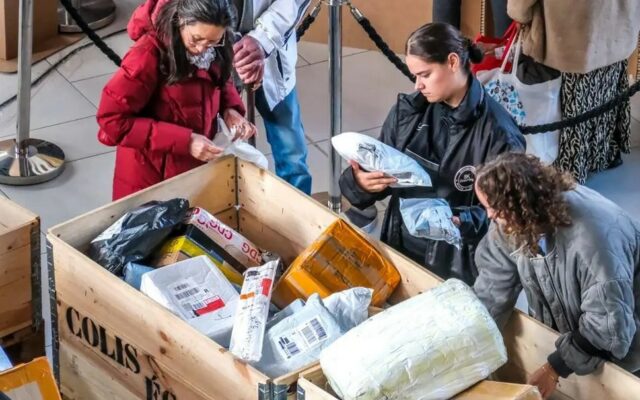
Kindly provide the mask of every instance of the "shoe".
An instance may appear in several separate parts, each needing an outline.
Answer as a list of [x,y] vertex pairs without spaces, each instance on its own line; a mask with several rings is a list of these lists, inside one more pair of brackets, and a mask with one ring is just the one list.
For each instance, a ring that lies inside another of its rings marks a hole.
[[623,161],[620,153],[618,153],[616,157],[610,162],[607,168],[608,169],[613,169],[618,167],[622,165],[623,163]]

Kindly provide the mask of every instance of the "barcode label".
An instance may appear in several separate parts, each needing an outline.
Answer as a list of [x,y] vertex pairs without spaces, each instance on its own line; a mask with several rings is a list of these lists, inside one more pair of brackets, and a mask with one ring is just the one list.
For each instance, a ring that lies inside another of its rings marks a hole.
[[326,330],[318,318],[314,318],[305,324],[300,331],[309,348],[327,339],[327,335]]
[[190,286],[187,284],[180,284],[174,287],[174,291],[177,292],[183,291],[183,290],[188,288]]
[[191,288],[193,289],[189,289],[183,292],[177,293],[175,296],[177,300],[183,300],[187,298],[191,297],[198,293],[199,293],[199,289],[195,288]]
[[279,341],[279,344],[287,359],[289,359],[296,355],[300,353],[300,350],[295,341],[294,341],[289,338],[285,337],[281,337]]
[[288,360],[301,353],[305,353],[328,339],[326,325],[320,317],[316,317],[298,326],[287,333],[278,337],[276,347],[283,359]]

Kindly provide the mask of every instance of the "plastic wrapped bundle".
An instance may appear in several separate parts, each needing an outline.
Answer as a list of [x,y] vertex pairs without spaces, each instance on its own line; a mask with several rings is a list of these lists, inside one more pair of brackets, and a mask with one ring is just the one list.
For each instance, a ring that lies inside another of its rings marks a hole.
[[442,199],[425,198],[405,199],[400,198],[400,211],[404,222],[411,235],[434,240],[443,240],[455,246],[459,249],[462,243],[460,231],[455,225],[452,220],[453,214],[451,209],[446,200]]
[[407,187],[420,186],[431,187],[432,183],[429,175],[415,160],[396,149],[366,135],[352,132],[348,132],[335,136],[332,140],[332,144],[335,150],[347,161],[355,161],[364,169],[368,171],[380,171],[399,180],[391,187]]
[[492,318],[470,288],[460,281],[452,279],[427,292],[407,300],[369,319],[343,336],[322,352],[320,359],[322,369],[336,393],[344,400],[410,399],[414,400],[447,399],[485,378],[507,361],[506,349],[499,331]]

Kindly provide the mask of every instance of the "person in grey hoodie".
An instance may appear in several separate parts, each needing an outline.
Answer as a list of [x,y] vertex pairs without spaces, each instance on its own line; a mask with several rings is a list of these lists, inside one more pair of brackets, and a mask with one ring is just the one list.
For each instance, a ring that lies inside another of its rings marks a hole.
[[571,374],[584,375],[594,372],[606,361],[610,361],[633,373],[640,371],[640,243],[640,223],[616,205],[591,189],[576,184],[571,176],[543,164],[533,155],[506,153],[478,169],[475,185],[476,194],[493,222],[488,233],[479,244],[475,258],[479,274],[473,289],[500,326],[505,325],[522,288],[527,296],[530,315],[561,334],[556,343],[556,349],[530,378],[530,383],[537,386],[545,399],[554,391],[560,377],[565,378]]

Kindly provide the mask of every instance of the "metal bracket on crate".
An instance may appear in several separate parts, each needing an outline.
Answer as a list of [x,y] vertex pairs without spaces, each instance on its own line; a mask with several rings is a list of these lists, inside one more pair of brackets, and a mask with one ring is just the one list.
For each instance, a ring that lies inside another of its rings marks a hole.
[[48,286],[48,293],[50,297],[50,309],[51,313],[50,318],[50,324],[52,343],[51,347],[52,355],[51,363],[53,368],[54,376],[59,388],[60,386],[60,371],[59,348],[58,318],[57,305],[57,298],[55,282],[55,275],[53,261],[53,253],[52,246],[49,240],[46,240],[47,252]]
[[299,385],[297,387],[296,400],[306,400],[306,393],[304,389],[304,388]]
[[258,400],[287,400],[289,385],[279,385],[272,382],[266,383],[258,383]]
[[43,291],[41,256],[41,236],[40,238],[41,233],[39,228],[40,224],[36,226],[32,226],[30,234],[31,238],[31,278],[32,290],[33,328],[35,332],[39,332],[42,327],[42,306],[41,308]]

